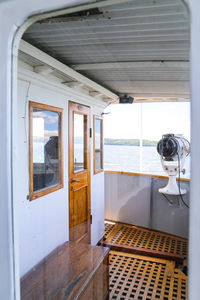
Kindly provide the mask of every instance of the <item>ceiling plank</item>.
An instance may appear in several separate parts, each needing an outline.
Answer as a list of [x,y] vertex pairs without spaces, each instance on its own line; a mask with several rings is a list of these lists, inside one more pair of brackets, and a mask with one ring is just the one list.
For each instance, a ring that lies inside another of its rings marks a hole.
[[70,65],[75,70],[95,70],[116,69],[130,69],[128,68],[135,69],[152,69],[160,71],[161,70],[180,70],[189,71],[189,62],[187,61],[140,61],[136,62],[119,62],[101,63],[81,64]]
[[136,98],[137,96],[142,97],[184,97],[188,98],[190,94],[190,86],[189,81],[159,81],[161,80],[153,81],[147,81],[141,80],[143,81],[127,81],[123,82],[123,87],[123,91],[122,88],[119,92],[119,86],[122,82],[120,81],[106,81],[106,84],[110,86],[120,94],[124,94],[125,93]]

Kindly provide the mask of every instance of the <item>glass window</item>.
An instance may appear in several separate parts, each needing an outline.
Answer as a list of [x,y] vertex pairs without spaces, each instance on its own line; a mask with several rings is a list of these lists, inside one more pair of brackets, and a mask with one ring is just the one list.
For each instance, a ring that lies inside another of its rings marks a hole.
[[[104,169],[110,171],[130,172],[157,175],[162,176],[166,176],[166,173],[163,169],[157,149],[157,144],[164,134],[168,133],[181,134],[190,141],[190,102],[164,102],[162,103],[138,103],[122,105],[123,104],[112,104],[104,111],[111,114],[105,115],[104,122],[105,144]],[[190,157],[188,156],[185,162],[184,169],[186,170],[184,174],[181,173],[181,177],[186,179],[190,178]]]
[[30,102],[30,179],[31,183],[30,184],[31,200],[37,198],[55,190],[62,187],[62,155],[61,151],[62,147],[61,142],[62,142],[61,133],[62,110],[60,109],[38,103]]
[[85,154],[84,147],[84,115],[76,113],[74,113],[74,172],[84,170],[84,164],[85,166],[84,159],[84,152]]
[[103,171],[103,125],[102,127],[103,120],[101,117],[95,116],[94,117],[94,172],[95,174],[100,172]]

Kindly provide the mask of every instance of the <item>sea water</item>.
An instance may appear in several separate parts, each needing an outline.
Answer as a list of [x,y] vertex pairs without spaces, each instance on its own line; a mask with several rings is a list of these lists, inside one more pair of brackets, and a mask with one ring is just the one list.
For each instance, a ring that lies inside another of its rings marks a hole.
[[[162,175],[166,176],[167,175],[163,169],[161,163],[159,154],[157,152],[156,147],[150,146],[143,146],[141,150],[139,146],[108,145],[104,145],[104,169],[106,170],[117,171],[130,172],[150,174],[158,175]],[[186,169],[186,173],[184,175],[181,173],[181,178],[190,178],[190,157],[187,157],[186,162],[184,168]]]
[[[157,152],[156,147],[152,146],[144,146],[141,151],[140,146],[134,146],[112,145],[104,145],[104,170],[117,171],[129,172],[149,174],[158,175],[167,175],[164,171],[161,164],[160,157]],[[44,163],[44,144],[35,143],[33,157],[33,161],[39,163]],[[186,169],[186,173],[184,175],[181,173],[181,178],[190,178],[190,155],[186,160],[184,168]],[[76,144],[76,155],[79,162],[82,162],[82,145]]]

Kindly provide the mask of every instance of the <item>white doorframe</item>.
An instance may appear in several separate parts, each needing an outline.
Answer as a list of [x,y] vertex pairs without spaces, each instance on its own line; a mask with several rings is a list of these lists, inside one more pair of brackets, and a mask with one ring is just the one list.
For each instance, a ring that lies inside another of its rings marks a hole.
[[[0,92],[0,101],[1,105],[0,116],[0,138],[1,142],[0,153],[0,239],[1,243],[0,254],[0,299],[4,299],[8,300],[19,299],[19,281],[17,223],[17,212],[15,208],[14,194],[15,188],[15,160],[18,157],[14,146],[17,136],[15,130],[15,119],[17,107],[17,57],[19,42],[22,35],[26,28],[37,20],[41,19],[41,14],[47,11],[56,10],[52,15],[59,14],[61,9],[75,5],[87,3],[85,0],[54,0],[44,1],[36,0],[32,1],[22,0],[3,1],[0,4],[1,49],[0,62],[1,69]],[[200,147],[200,57],[199,53],[200,49],[200,0],[189,0],[191,19],[191,77],[192,115],[191,131],[192,141],[192,156],[190,214],[190,256],[189,299],[198,299],[199,291],[199,283],[200,257],[199,253],[200,243],[200,216],[199,218],[200,204],[199,196],[200,194],[200,157],[199,159]],[[35,16],[26,21],[28,17],[35,14]]]

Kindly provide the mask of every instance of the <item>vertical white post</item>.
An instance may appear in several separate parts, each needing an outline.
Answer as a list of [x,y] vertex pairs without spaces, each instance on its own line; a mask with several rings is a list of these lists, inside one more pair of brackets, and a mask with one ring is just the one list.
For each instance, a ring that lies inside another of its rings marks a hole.
[[143,114],[142,107],[142,103],[140,103],[140,150],[139,154],[140,158],[140,172],[144,171],[143,170]]
[[13,214],[12,189],[12,169],[11,154],[12,142],[11,144],[12,137],[11,118],[12,114],[11,95],[11,40],[7,38],[10,36],[11,32],[10,24],[8,24],[6,14],[0,13],[1,35],[0,64],[1,68],[0,75],[0,103],[1,107],[0,112],[0,139],[1,143],[0,152],[0,241],[1,245],[0,254],[0,299],[11,300],[16,299],[15,288],[15,272],[14,249]]
[[200,161],[199,157],[200,141],[200,107],[199,103],[200,95],[200,57],[199,53],[200,45],[200,20],[199,16],[200,8],[200,0],[190,0],[189,2],[191,5],[191,13],[190,17],[192,18],[191,23],[191,92],[191,159],[191,163],[190,204],[190,217],[189,260],[189,294],[188,299],[193,300],[199,299],[199,289],[200,285],[199,281],[200,259],[199,253],[200,245],[200,219],[199,215],[200,211],[200,203],[199,199],[200,191]]

